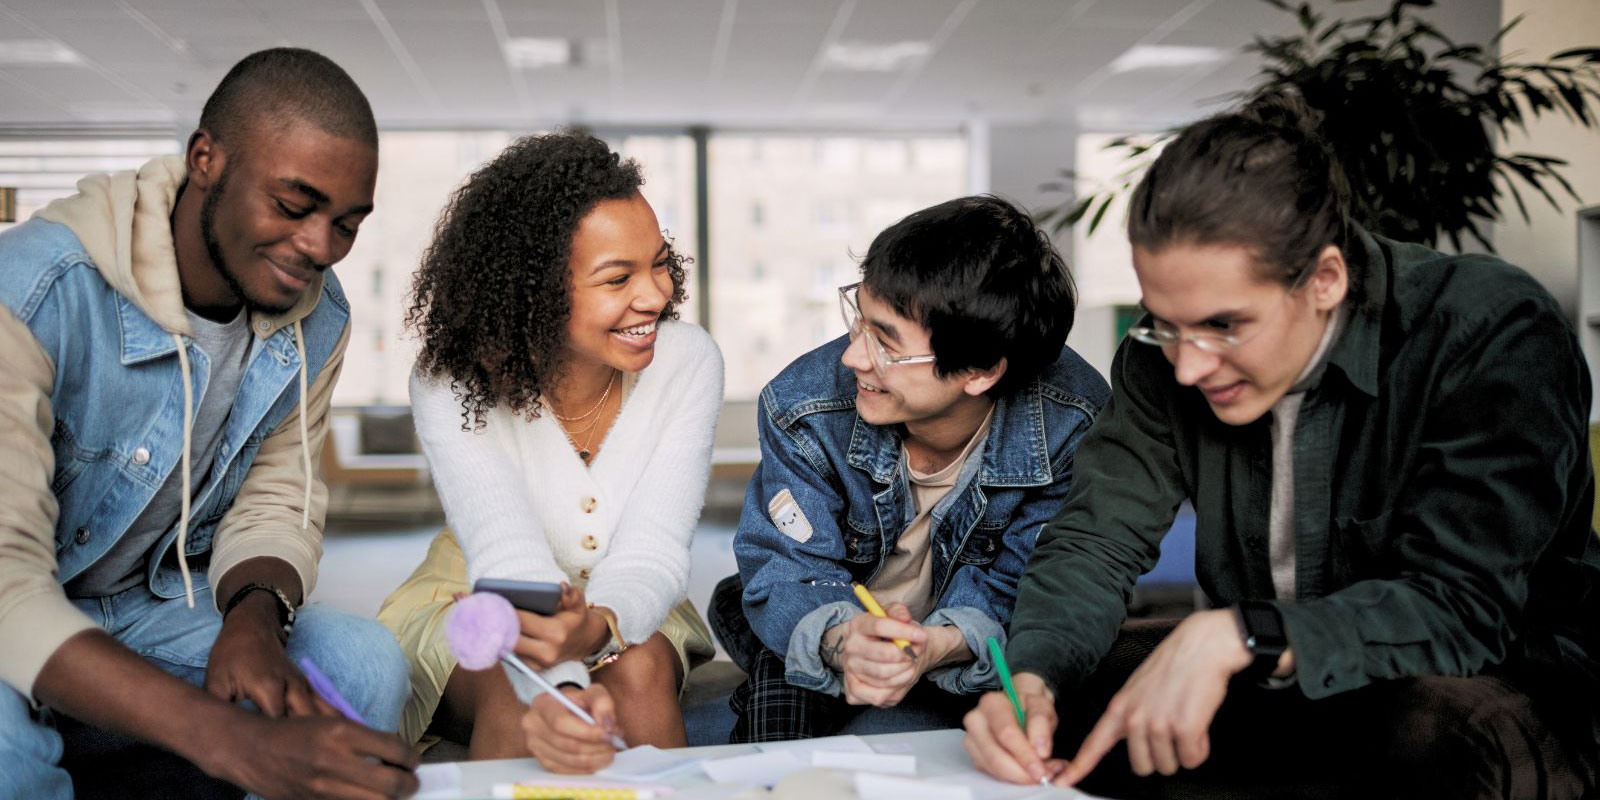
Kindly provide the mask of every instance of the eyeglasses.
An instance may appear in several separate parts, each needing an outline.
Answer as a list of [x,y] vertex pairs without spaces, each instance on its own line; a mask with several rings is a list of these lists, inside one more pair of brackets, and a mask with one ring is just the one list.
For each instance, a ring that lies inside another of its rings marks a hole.
[[[1128,329],[1128,336],[1139,342],[1165,348],[1175,347],[1186,341],[1204,352],[1216,355],[1225,354],[1253,339],[1268,326],[1258,323],[1255,330],[1247,335],[1199,332],[1185,334],[1175,330],[1149,326],[1133,326]],[[1304,274],[1283,295],[1284,300],[1290,299],[1302,286]]]
[[851,339],[864,338],[867,351],[879,374],[886,374],[891,366],[934,362],[937,358],[934,354],[903,356],[891,356],[884,349],[881,343],[868,326],[860,311],[856,297],[861,284],[857,282],[839,288],[840,305],[843,318]]
[[1239,337],[1227,334],[1209,333],[1193,333],[1185,334],[1172,330],[1167,330],[1149,326],[1133,326],[1128,329],[1128,336],[1139,342],[1162,347],[1175,347],[1186,341],[1192,344],[1198,349],[1211,354],[1224,354],[1253,337]]

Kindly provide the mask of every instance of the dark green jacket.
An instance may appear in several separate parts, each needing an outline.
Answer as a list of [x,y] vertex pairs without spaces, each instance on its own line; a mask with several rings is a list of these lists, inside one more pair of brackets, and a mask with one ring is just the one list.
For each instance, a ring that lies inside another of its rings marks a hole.
[[1113,365],[1113,398],[1076,452],[1076,481],[1059,515],[1043,530],[1021,582],[1007,657],[1013,670],[1037,672],[1059,690],[1068,690],[1093,669],[1114,641],[1135,578],[1152,567],[1179,503],[1189,497],[1197,511],[1196,568],[1200,585],[1217,607],[1249,599],[1277,600],[1295,656],[1299,687],[1311,699],[1348,691],[1377,680],[1416,675],[1472,675],[1494,665],[1525,669],[1588,691],[1600,683],[1595,657],[1600,651],[1600,542],[1589,529],[1595,484],[1586,442],[1591,385],[1572,327],[1552,297],[1525,272],[1493,257],[1447,255],[1362,234],[1367,278],[1346,302],[1355,303],[1348,324],[1304,401],[1294,435],[1297,599],[1276,599],[1267,558],[1272,466],[1268,419],[1234,428],[1217,420],[1196,388],[1179,386],[1159,349],[1125,339]]

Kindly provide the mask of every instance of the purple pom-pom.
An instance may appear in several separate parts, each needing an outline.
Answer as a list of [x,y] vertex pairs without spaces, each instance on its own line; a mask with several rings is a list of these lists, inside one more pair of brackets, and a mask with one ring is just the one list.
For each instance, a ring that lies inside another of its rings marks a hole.
[[457,601],[446,625],[446,639],[461,666],[469,670],[484,670],[495,665],[503,655],[512,651],[519,635],[520,628],[513,606],[501,595],[479,592]]

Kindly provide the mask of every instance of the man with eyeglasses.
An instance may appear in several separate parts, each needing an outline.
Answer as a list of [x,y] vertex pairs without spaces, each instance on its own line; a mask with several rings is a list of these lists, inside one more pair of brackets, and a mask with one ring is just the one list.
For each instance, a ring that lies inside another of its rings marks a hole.
[[[1346,177],[1319,134],[1321,118],[1297,95],[1265,95],[1242,109],[1197,122],[1171,139],[1129,198],[1128,237],[1147,320],[1120,346],[1112,368],[1114,396],[1076,453],[1075,485],[1057,517],[1042,531],[1019,587],[1006,654],[1025,725],[1006,694],[990,691],[965,719],[967,751],[980,770],[1020,785],[1049,780],[1103,796],[1320,797],[1563,800],[1597,797],[1600,778],[1600,542],[1591,529],[1595,484],[1589,449],[1592,384],[1574,329],[1555,298],[1523,270],[1489,255],[1446,253],[1368,233],[1355,223]],[[1154,562],[1180,502],[1195,507],[1196,574],[1208,606],[1166,626],[1125,625],[1128,591]]]
[[[737,718],[731,741],[746,742],[954,726],[976,693],[999,684],[986,642],[991,636],[1003,645],[1019,578],[1041,526],[1054,514],[1070,484],[1075,447],[1110,394],[1104,379],[1064,343],[1076,307],[1073,284],[1061,257],[1024,211],[992,196],[959,198],[912,214],[876,236],[864,259],[862,281],[839,289],[847,335],[798,358],[763,389],[757,413],[762,460],[749,485],[734,546],[740,572],[717,587],[710,614],[712,625],[731,656],[750,674],[731,699]],[[864,585],[888,611],[885,618],[866,613],[853,592],[855,582]],[[893,712],[859,713],[868,706]]]

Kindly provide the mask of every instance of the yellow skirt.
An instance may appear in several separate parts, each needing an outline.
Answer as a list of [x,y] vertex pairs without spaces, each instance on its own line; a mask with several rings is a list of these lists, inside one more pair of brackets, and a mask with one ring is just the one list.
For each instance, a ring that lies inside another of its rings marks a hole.
[[[452,533],[446,528],[434,538],[424,559],[405,582],[384,600],[377,619],[395,634],[410,662],[410,695],[402,717],[400,733],[408,742],[420,741],[437,708],[450,675],[457,663],[444,637],[444,625],[455,594],[469,592],[464,555]],[[710,633],[693,604],[686,600],[673,607],[659,630],[675,648],[686,678],[692,668],[713,658],[715,651]]]

